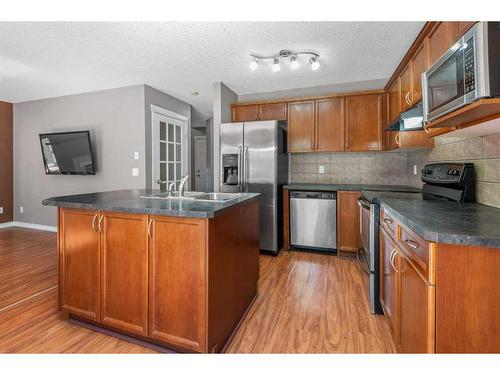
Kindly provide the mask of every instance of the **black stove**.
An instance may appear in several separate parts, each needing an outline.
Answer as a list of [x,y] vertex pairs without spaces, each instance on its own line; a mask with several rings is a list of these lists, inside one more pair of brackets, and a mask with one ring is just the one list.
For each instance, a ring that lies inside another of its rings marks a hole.
[[424,199],[434,200],[438,199],[459,202],[474,202],[475,198],[474,165],[471,163],[435,163],[427,164],[422,170],[422,180],[424,183],[422,190],[422,194]]

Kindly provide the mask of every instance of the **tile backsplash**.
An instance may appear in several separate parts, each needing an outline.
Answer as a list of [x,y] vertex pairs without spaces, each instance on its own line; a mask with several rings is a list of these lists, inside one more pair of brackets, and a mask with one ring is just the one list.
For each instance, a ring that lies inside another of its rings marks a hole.
[[407,154],[404,152],[376,152],[374,153],[313,153],[291,154],[290,173],[290,183],[330,183],[375,184],[407,185]]
[[[434,148],[409,152],[407,160],[408,170],[408,184],[414,186],[421,187],[422,183],[420,179],[420,171],[425,164],[435,162],[446,162],[451,161],[470,162],[474,164],[476,185],[476,201],[485,204],[497,207],[500,207],[500,133],[496,134],[479,137],[468,138],[456,137],[436,137],[436,144]],[[417,165],[417,175],[413,175],[413,171],[414,165]]]

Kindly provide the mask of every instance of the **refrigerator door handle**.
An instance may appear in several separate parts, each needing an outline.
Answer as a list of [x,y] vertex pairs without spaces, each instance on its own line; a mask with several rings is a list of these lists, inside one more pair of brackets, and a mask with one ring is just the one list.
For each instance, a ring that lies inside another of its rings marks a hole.
[[242,190],[242,183],[243,179],[242,174],[243,174],[242,157],[243,159],[242,150],[242,145],[239,145],[238,148],[238,191],[241,192]]
[[243,156],[244,154],[243,161],[244,167],[243,165],[244,172],[243,177],[244,175],[244,183],[243,181],[244,192],[247,192],[248,190],[248,150],[248,146],[245,146],[244,149]]

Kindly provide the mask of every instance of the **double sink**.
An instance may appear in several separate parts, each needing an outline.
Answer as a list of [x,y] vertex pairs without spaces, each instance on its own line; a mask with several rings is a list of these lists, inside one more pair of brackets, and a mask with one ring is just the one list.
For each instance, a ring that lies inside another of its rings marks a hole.
[[171,192],[165,192],[149,194],[144,196],[140,196],[140,198],[153,199],[159,199],[182,200],[188,200],[204,202],[226,202],[235,199],[239,198],[245,194],[239,193],[219,193],[211,192],[211,193],[191,191],[183,191],[182,194],[177,191],[173,191]]

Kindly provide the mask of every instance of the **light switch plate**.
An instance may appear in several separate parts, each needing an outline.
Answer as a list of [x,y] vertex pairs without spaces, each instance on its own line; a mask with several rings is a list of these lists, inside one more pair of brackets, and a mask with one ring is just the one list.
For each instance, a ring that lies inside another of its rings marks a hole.
[[0,214],[3,214],[4,212],[4,211],[3,207],[0,207]]
[[323,165],[319,165],[318,169],[318,173],[323,174],[325,173],[325,166]]
[[139,176],[139,168],[132,168],[132,176]]
[[19,210],[21,214],[24,213],[24,207],[22,206],[20,206]]
[[139,152],[134,152],[134,160],[139,160]]
[[413,165],[413,174],[416,175],[417,175],[417,165]]

